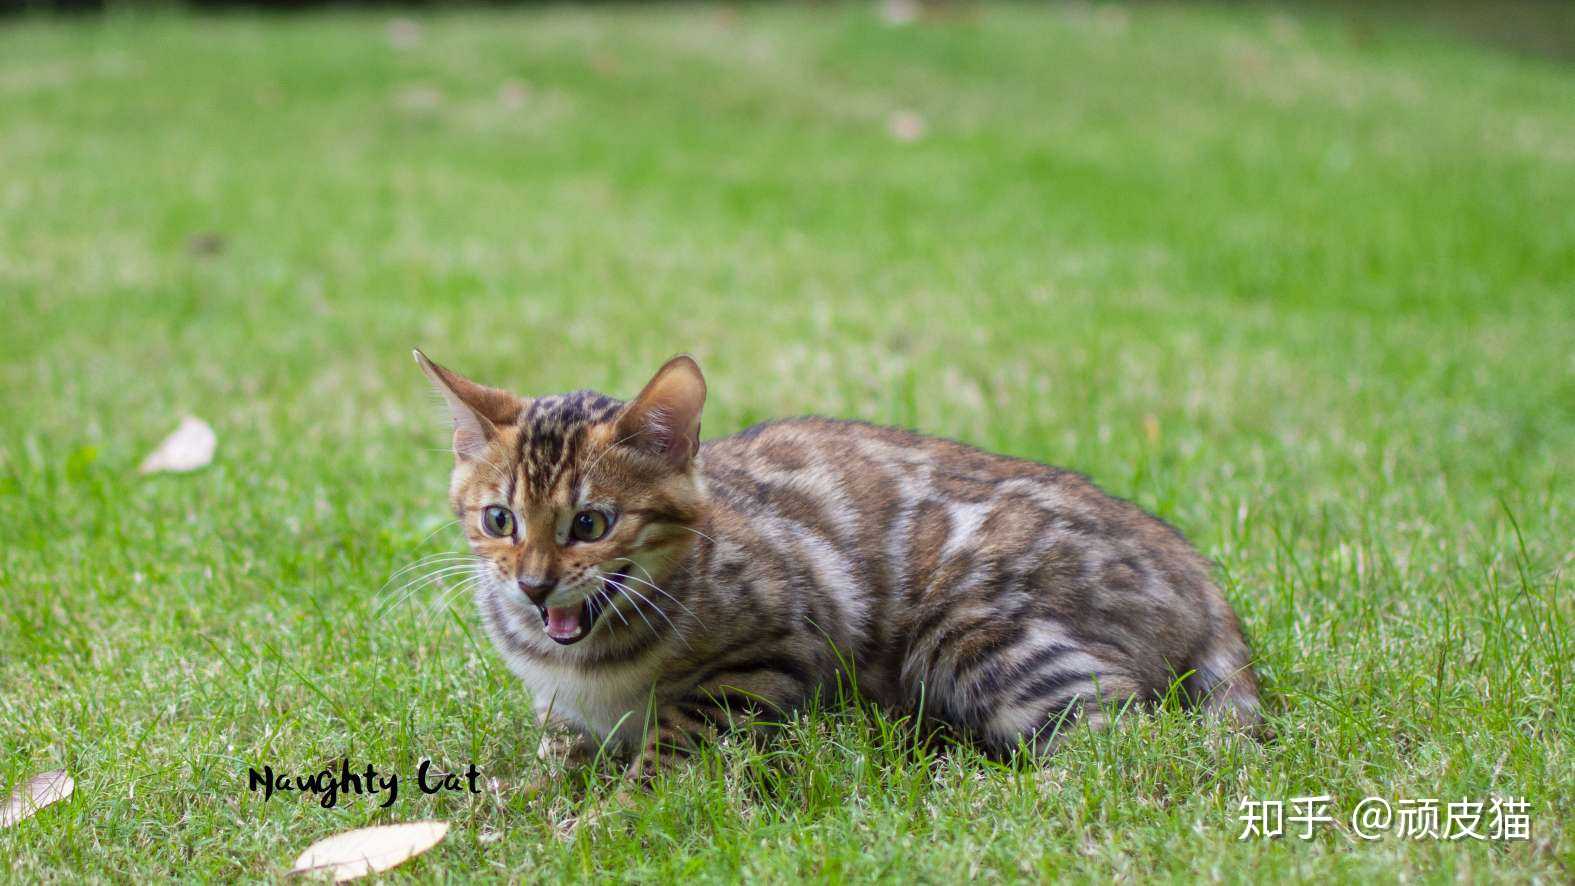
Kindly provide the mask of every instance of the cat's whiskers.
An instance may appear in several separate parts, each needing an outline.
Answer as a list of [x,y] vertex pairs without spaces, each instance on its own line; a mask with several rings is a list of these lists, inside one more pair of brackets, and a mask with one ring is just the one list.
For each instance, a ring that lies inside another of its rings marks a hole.
[[454,519],[446,522],[440,525],[424,536],[417,544],[424,543],[440,532],[450,527],[460,523],[460,519]]
[[[480,562],[479,558],[468,557],[451,560],[435,561],[422,564],[419,568],[433,567],[428,571],[407,580],[402,575],[398,580],[406,580],[394,593],[409,587],[413,583],[417,583],[445,573],[445,572],[469,568]],[[392,584],[394,579],[388,583]]]
[[479,559],[472,555],[445,554],[429,556],[406,566],[391,574],[379,589],[380,594],[386,591],[397,582],[405,580],[411,572],[423,569],[453,565],[475,561]]
[[453,601],[467,591],[474,589],[484,580],[484,576],[478,573],[457,583],[451,588],[444,588],[442,595],[431,606],[425,621],[430,621],[431,617],[437,613],[446,611]]
[[390,575],[390,579],[396,578],[401,574],[429,563],[451,558],[473,558],[475,554],[465,554],[453,551],[442,551],[426,555],[397,570]]
[[634,607],[636,612],[647,625],[653,636],[657,635],[658,633],[654,626],[644,614],[641,608],[628,593],[628,587],[608,577],[607,583],[611,585],[618,591],[619,595],[629,600],[630,604]]
[[439,595],[426,606],[426,612],[422,619],[423,625],[430,621],[435,614],[446,611],[449,605],[457,594],[474,583],[476,577],[472,576],[464,579],[451,586],[440,580],[435,583],[439,590]]
[[[422,588],[441,580],[444,576],[438,575],[416,584],[398,598],[379,607],[374,616],[381,618],[404,604]],[[457,575],[463,573],[453,572],[446,575]]]
[[408,581],[395,591],[389,593],[388,598],[378,606],[375,616],[381,617],[404,602],[423,586],[445,577],[478,570],[480,562],[464,562],[440,567]]
[[[590,612],[591,626],[589,630],[593,631],[600,621],[603,607],[593,591],[587,598],[585,602],[586,609]],[[613,630],[610,622],[607,630]]]
[[676,528],[682,529],[690,532],[708,540],[715,544],[715,539],[705,533],[687,526],[675,523]]
[[[644,579],[625,573],[624,577],[630,580],[638,582],[649,587],[662,595],[684,610],[688,614],[704,629],[706,623],[690,607],[656,584],[651,580]],[[626,558],[626,562],[641,569],[647,575],[648,579],[654,579],[650,572],[642,565]]]
[[629,624],[622,612],[615,604],[604,589],[603,591],[593,592],[593,596],[598,597],[607,610],[617,615],[622,622],[627,626]]
[[[592,593],[592,599],[597,601],[596,607],[599,616],[601,612],[609,611],[617,615],[620,621],[628,628],[629,623],[622,613],[616,606],[613,600],[609,598],[605,591],[597,591]],[[613,624],[609,621],[608,626],[608,632],[616,637],[616,630]]]
[[[609,578],[608,582],[617,588],[626,595],[631,594],[643,601],[668,623],[672,631],[687,647],[692,648],[685,637],[662,608],[647,598],[637,590],[628,586],[617,580]],[[641,607],[631,599],[631,603],[635,605],[637,613],[645,618]],[[652,626],[653,634],[655,633],[654,625]],[[648,626],[650,622],[646,619]]]
[[377,616],[383,615],[400,605],[422,587],[445,576],[458,574],[474,569],[473,564],[451,564],[414,577],[397,588],[379,596],[377,600]]

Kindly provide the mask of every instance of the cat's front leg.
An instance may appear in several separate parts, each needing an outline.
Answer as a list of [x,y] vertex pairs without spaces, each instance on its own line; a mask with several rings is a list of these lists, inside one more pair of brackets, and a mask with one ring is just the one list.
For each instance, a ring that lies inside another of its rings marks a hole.
[[538,760],[543,764],[539,770],[523,783],[528,796],[538,795],[562,779],[564,768],[580,766],[594,758],[596,743],[572,722],[556,716],[541,716],[541,734],[536,753]]
[[648,781],[661,772],[672,768],[680,762],[692,756],[702,743],[714,738],[715,731],[702,722],[690,720],[674,706],[664,706],[658,710],[654,722],[648,730],[641,749],[626,769],[626,775],[633,780]]
[[537,758],[545,762],[561,762],[567,765],[578,765],[588,762],[595,754],[596,746],[590,737],[572,721],[549,714],[542,717],[542,734],[537,750]]
[[714,740],[721,732],[759,727],[790,710],[794,700],[802,696],[804,688],[794,676],[779,672],[756,672],[748,674],[722,675],[709,679],[678,699],[658,706],[654,719],[647,728],[642,748],[625,772],[630,778],[645,781],[693,756],[703,743]]

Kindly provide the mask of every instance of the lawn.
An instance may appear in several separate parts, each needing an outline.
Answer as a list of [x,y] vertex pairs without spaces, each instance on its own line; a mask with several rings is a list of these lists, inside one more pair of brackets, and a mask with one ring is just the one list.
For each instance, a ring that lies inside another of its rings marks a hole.
[[[454,11],[403,21],[385,11],[0,21],[0,791],[39,770],[70,769],[74,798],[0,833],[0,870],[15,879],[280,878],[307,843],[351,826],[431,818],[454,823],[446,841],[392,879],[901,880],[1080,878],[1568,881],[1575,876],[1575,553],[1575,68],[1429,25],[1308,8],[1156,6],[972,7],[896,28],[869,6],[660,6]],[[1132,712],[1104,734],[1082,733],[1044,766],[990,764],[965,749],[915,748],[901,722],[831,699],[763,747],[730,741],[618,812],[608,771],[541,764],[527,699],[452,586],[428,585],[391,607],[389,576],[418,558],[464,545],[447,516],[444,418],[409,354],[415,344],[459,371],[530,394],[589,387],[628,397],[673,352],[695,353],[711,381],[705,436],[728,434],[762,418],[810,412],[900,424],[1080,470],[1181,527],[1212,560],[1254,646],[1276,739],[1260,745],[1176,711]],[[1526,798],[1533,825],[1525,842],[1354,837],[1351,809],[1370,794],[1388,800]],[[252,766],[305,774],[342,758],[403,776],[395,804],[250,793]],[[1241,802],[1328,794],[1332,818],[1309,839],[1239,840]],[[188,412],[210,421],[220,439],[215,463],[196,474],[138,476],[137,463]],[[413,780],[423,758],[499,780],[480,794],[421,795]]]

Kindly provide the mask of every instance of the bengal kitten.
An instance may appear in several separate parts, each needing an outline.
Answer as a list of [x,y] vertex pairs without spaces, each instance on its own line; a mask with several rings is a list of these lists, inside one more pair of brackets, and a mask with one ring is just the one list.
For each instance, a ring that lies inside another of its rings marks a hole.
[[467,380],[415,352],[416,359],[444,397],[454,419],[451,503],[478,558],[478,605],[493,640],[553,723],[633,757],[630,775],[647,775],[720,729],[787,714],[840,679],[889,709],[932,716],[993,754],[1049,749],[1074,721],[1101,725],[1111,704],[1158,698],[1178,682],[1186,699],[1250,727],[1260,720],[1257,686],[1235,615],[1210,576],[1210,566],[1176,530],[1075,473],[897,429],[815,417],[773,421],[702,444],[698,436],[706,386],[698,365],[686,355],[673,358],[627,403],[590,391],[527,399]]

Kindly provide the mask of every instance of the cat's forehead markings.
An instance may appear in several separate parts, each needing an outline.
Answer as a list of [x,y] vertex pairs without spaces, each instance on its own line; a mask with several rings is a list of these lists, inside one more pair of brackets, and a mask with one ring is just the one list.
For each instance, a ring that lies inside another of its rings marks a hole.
[[525,487],[534,498],[545,498],[565,480],[576,486],[578,480],[567,476],[577,464],[576,454],[584,443],[589,428],[611,419],[622,405],[620,401],[592,391],[579,391],[568,394],[535,398],[521,417],[517,459]]

